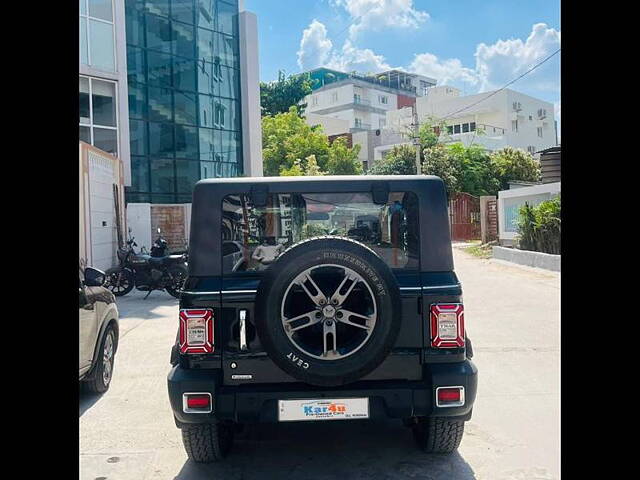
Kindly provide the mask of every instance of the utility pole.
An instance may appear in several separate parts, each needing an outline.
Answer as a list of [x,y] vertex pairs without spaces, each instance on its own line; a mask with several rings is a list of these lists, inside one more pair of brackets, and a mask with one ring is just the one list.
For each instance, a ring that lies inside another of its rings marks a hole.
[[420,152],[421,148],[419,134],[419,124],[417,110],[415,102],[412,106],[413,118],[414,138],[413,142],[416,148],[416,175],[421,175],[421,165]]

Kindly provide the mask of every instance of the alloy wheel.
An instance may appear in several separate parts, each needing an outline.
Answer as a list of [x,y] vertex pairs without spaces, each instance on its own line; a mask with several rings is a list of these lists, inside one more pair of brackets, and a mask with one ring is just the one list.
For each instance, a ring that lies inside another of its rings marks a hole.
[[372,289],[360,274],[347,267],[331,264],[321,264],[307,269],[295,277],[284,294],[281,306],[281,319],[283,327],[288,337],[296,347],[309,356],[323,360],[337,360],[350,356],[363,347],[369,340],[376,324],[377,317],[376,302]]

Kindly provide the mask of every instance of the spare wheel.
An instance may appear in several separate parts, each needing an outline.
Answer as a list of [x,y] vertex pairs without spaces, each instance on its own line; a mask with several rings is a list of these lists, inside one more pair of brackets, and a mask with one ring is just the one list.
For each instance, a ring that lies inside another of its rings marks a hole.
[[302,382],[322,386],[335,386],[350,383],[366,375],[379,366],[389,353],[396,340],[401,320],[401,305],[398,287],[392,272],[376,253],[361,243],[348,239],[336,237],[317,237],[292,246],[266,271],[258,289],[256,323],[257,331],[263,346],[270,357],[281,369]]

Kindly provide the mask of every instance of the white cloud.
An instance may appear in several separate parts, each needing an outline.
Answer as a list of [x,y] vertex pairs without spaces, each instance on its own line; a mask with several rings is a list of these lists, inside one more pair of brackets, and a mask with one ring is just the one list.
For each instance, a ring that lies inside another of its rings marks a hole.
[[[560,31],[548,27],[543,23],[533,24],[531,33],[524,42],[520,39],[499,40],[490,46],[480,42],[476,49],[476,71],[480,79],[480,91],[492,90],[501,86],[525,72],[560,48]],[[551,91],[559,89],[559,78],[558,59],[554,57],[517,82],[519,89],[529,88],[541,91]]]
[[348,72],[353,70],[364,73],[370,72],[375,73],[390,69],[390,65],[386,63],[384,56],[375,54],[371,49],[360,49],[356,47],[347,39],[342,48],[341,52],[336,52],[326,66],[338,70]]
[[[394,67],[436,78],[438,85],[453,85],[470,94],[499,88],[525,72],[560,48],[560,32],[543,23],[533,24],[531,32],[525,40],[519,39],[498,40],[492,44],[479,43],[475,50],[476,67],[465,66],[458,58],[441,59],[429,52],[415,54],[411,63],[404,67]],[[377,72],[392,68],[384,57],[367,48],[359,48],[352,39],[347,39],[340,49],[334,48],[324,24],[315,19],[303,33],[298,54],[298,65],[304,70],[320,66],[324,66],[342,71]],[[559,54],[509,87],[528,95],[553,101],[556,117],[560,122],[560,89]],[[356,18],[363,11],[364,16],[357,25],[372,27],[372,23],[364,23],[364,18],[369,15],[367,22],[377,21],[378,16],[367,12],[392,5],[404,5],[407,16],[403,21],[410,22],[407,8],[414,12],[411,0],[331,0],[336,5],[343,7]]]
[[437,80],[438,84],[449,84],[463,82],[469,85],[475,85],[480,81],[475,70],[463,66],[461,61],[457,58],[441,60],[431,53],[416,54],[412,62],[408,67],[408,71],[431,77]]
[[302,70],[306,70],[325,65],[333,46],[331,40],[327,38],[327,30],[324,24],[314,19],[310,24],[303,32],[299,49],[297,53],[297,61],[298,65]]
[[387,27],[402,28],[417,28],[429,18],[429,14],[424,11],[416,10],[413,6],[413,0],[330,0],[331,6],[341,6],[347,11],[353,20],[353,25],[349,28],[350,38],[355,39],[358,34],[363,31],[379,31]]

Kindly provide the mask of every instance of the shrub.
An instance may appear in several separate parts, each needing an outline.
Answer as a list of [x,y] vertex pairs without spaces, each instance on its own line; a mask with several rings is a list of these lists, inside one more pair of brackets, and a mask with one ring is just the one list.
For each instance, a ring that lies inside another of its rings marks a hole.
[[536,206],[531,206],[526,203],[519,209],[518,230],[518,247],[524,250],[529,250],[553,254],[561,254],[561,199],[559,195],[551,200],[543,202]]

